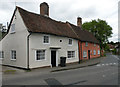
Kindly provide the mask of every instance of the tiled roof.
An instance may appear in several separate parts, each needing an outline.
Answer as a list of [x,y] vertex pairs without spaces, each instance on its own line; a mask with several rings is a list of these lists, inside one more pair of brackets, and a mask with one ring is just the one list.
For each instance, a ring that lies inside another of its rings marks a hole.
[[29,32],[40,33],[51,34],[55,35],[68,37],[76,39],[83,41],[93,42],[95,43],[99,43],[97,39],[92,35],[93,34],[89,32],[84,30],[81,30],[80,27],[74,25],[67,22],[66,23],[57,21],[52,19],[49,17],[38,14],[32,13],[25,10],[19,7],[15,7],[17,8],[18,8],[18,9],[23,20]]

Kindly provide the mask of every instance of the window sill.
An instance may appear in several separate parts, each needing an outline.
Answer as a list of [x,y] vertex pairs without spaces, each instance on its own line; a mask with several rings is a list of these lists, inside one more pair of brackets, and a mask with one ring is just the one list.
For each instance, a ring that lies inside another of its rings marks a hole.
[[11,61],[16,61],[16,59],[11,59]]
[[5,58],[0,58],[0,60],[3,60]]
[[73,58],[66,58],[69,59],[75,59],[75,57],[71,57]]
[[70,45],[67,46],[74,46],[72,45],[68,44]]
[[42,59],[40,60],[35,60],[36,62],[45,61],[47,59]]

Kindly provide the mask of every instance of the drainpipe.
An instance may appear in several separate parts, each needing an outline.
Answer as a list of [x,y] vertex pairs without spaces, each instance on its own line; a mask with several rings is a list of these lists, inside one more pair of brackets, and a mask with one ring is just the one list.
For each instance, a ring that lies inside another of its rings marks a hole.
[[29,65],[29,38],[31,34],[30,32],[29,35],[27,37],[27,70],[30,70]]
[[80,63],[80,44],[79,43],[80,43],[78,39],[78,51],[79,53],[78,52],[79,60],[79,65]]
[[81,43],[81,60],[79,61],[82,61],[82,40]]

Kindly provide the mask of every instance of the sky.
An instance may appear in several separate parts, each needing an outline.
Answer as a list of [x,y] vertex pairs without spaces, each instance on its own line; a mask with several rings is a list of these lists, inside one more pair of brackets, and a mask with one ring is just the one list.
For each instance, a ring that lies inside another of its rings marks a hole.
[[[0,23],[4,23],[2,24],[7,25],[7,22],[10,22],[10,20],[13,14],[16,5],[24,9],[34,13],[40,14],[40,3],[45,2],[47,2],[49,6],[49,16],[53,19],[57,20],[58,21],[66,22],[67,21],[76,25],[77,25],[77,17],[82,17],[82,22],[88,22],[95,19],[95,20],[99,18],[100,19],[104,20],[111,26],[113,30],[112,31],[113,33],[111,38],[109,38],[109,41],[112,41],[117,42],[118,40],[118,8],[118,4],[119,0],[0,0]],[[120,14],[120,11],[119,12]]]

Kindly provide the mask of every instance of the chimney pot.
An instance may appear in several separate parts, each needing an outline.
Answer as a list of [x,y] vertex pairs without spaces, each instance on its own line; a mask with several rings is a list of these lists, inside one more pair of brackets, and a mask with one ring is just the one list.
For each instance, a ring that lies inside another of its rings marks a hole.
[[45,16],[49,16],[49,5],[45,2],[44,2],[40,4],[40,14]]
[[82,28],[82,19],[83,18],[79,17],[77,19],[77,26],[81,28]]

